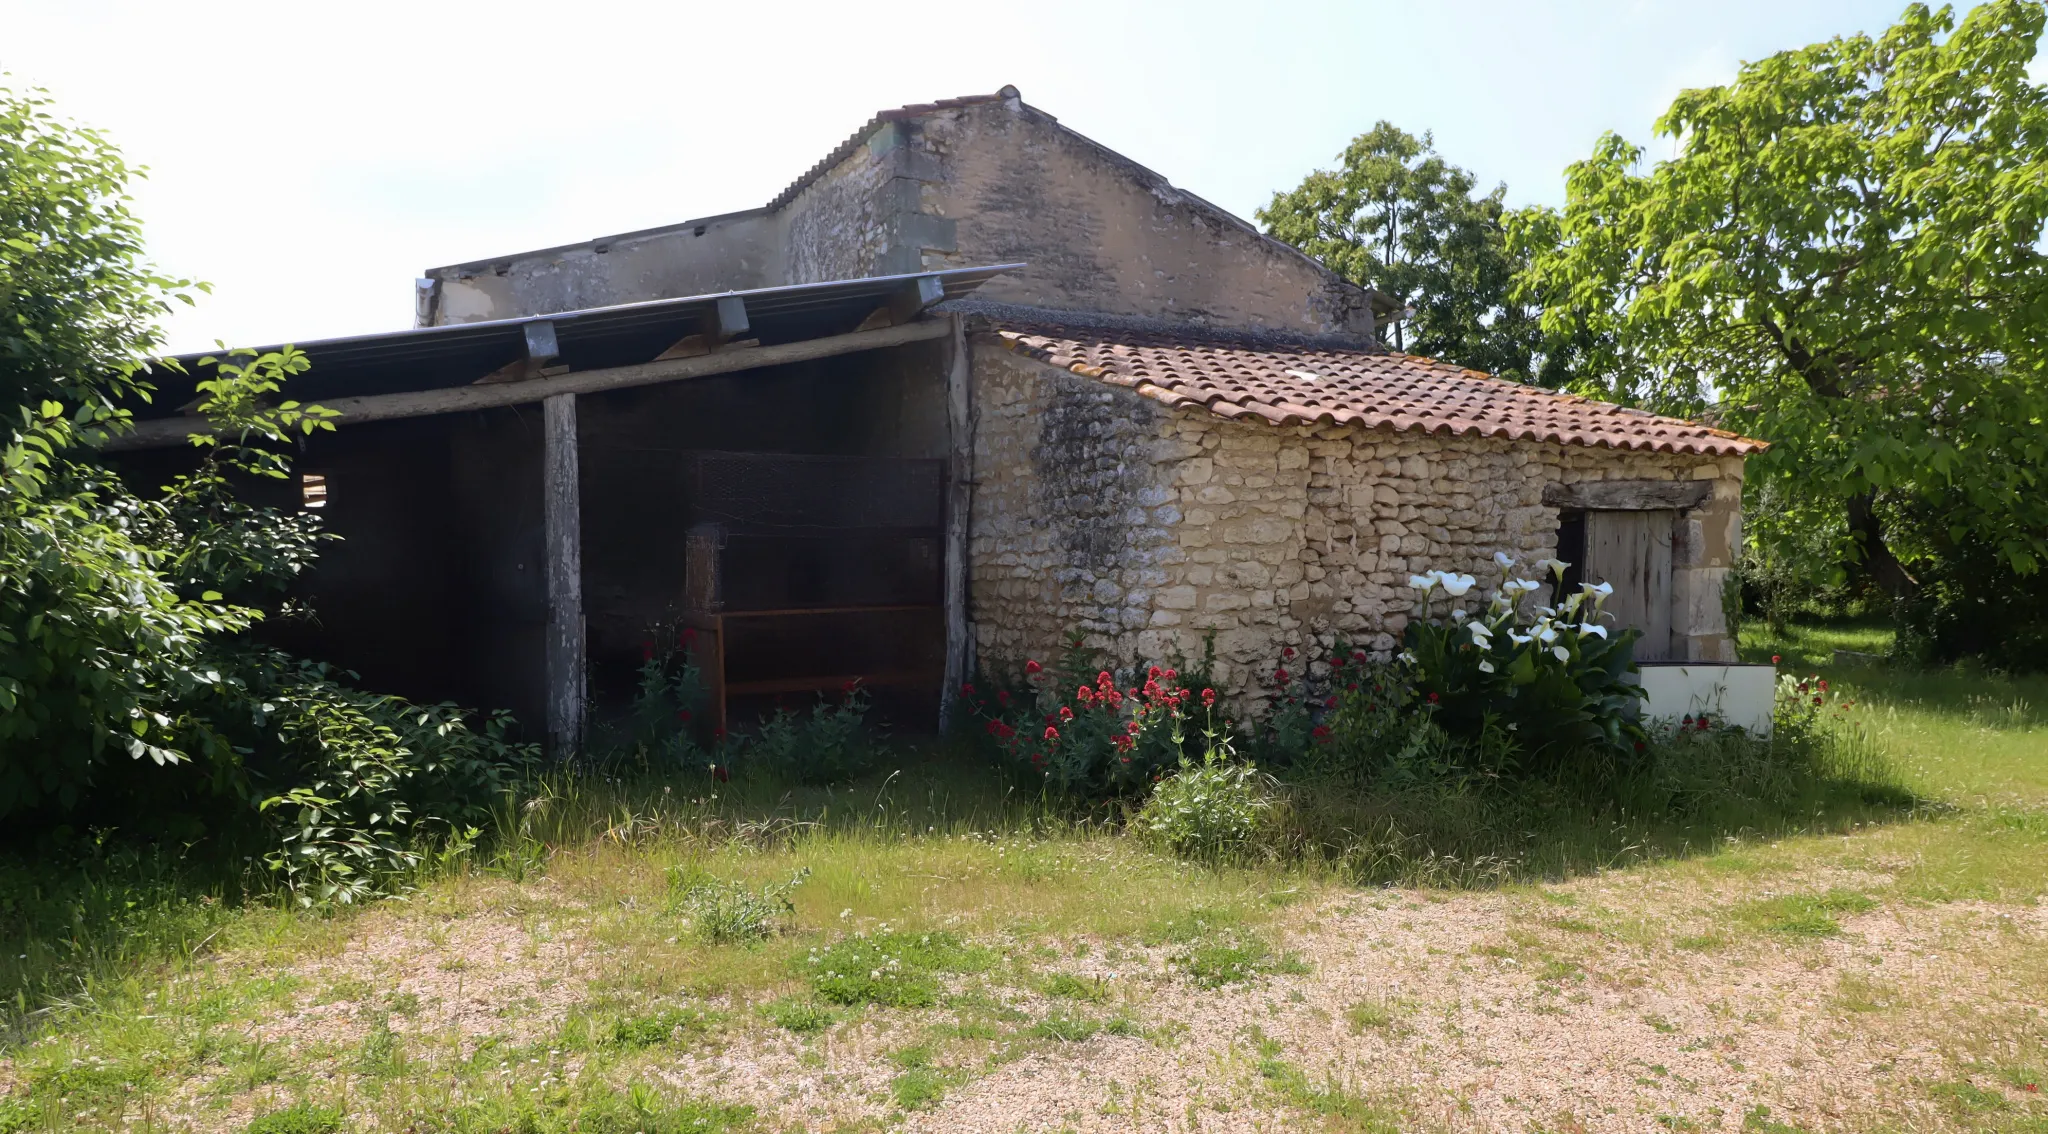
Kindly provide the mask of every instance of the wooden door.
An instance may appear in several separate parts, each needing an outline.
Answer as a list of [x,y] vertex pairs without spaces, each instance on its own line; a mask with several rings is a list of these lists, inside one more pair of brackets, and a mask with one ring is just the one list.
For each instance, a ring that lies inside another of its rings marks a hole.
[[1611,617],[1602,620],[1611,630],[1630,626],[1643,631],[1634,653],[1639,662],[1671,659],[1672,544],[1676,512],[1668,510],[1647,511],[1591,511],[1586,514],[1584,581],[1595,584],[1607,582],[1615,588],[1603,607]]

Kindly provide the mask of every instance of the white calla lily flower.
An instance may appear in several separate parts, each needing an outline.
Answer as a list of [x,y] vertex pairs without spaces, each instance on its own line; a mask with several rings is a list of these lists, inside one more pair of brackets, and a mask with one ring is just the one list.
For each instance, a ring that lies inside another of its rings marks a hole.
[[1546,623],[1541,625],[1536,634],[1536,638],[1543,644],[1548,645],[1556,641],[1558,634],[1557,628],[1553,625]]
[[1511,630],[1508,635],[1513,642],[1518,645],[1525,645],[1533,641],[1533,636],[1517,633]]
[[1462,623],[1470,616],[1462,609],[1452,610],[1451,617],[1454,623]]
[[1601,599],[1612,596],[1614,589],[1611,583],[1603,582],[1597,585],[1581,584],[1584,591]]
[[1569,651],[1561,645],[1552,647],[1552,652],[1558,661],[1562,662],[1569,660]]
[[1493,558],[1497,565],[1505,569],[1511,569],[1518,561],[1503,551],[1495,551]]
[[1427,593],[1435,587],[1439,578],[1435,572],[1423,575],[1411,575],[1408,581],[1410,587]]
[[1481,660],[1478,664],[1478,668],[1480,672],[1490,674],[1495,672],[1493,665],[1488,660]]
[[1476,581],[1472,575],[1454,573],[1446,573],[1441,576],[1441,581],[1446,593],[1452,597],[1459,597],[1464,595],[1475,585]]
[[1607,629],[1597,624],[1582,622],[1577,628],[1580,635],[1596,635],[1604,640],[1608,637]]

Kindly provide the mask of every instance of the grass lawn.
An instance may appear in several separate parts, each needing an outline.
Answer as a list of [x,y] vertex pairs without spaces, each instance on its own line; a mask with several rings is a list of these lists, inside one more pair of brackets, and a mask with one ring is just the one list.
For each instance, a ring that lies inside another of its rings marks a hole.
[[12,1003],[0,1065],[0,1134],[31,1130],[470,1131],[1097,1130],[2048,1131],[2048,680],[1832,665],[1834,648],[1881,652],[1881,630],[1798,626],[1783,642],[1746,635],[1743,651],[1822,675],[1856,702],[1839,719],[1921,802],[1908,808],[1817,800],[1811,818],[1757,827],[1734,821],[1675,828],[1617,815],[1531,822],[1527,836],[1453,846],[1424,831],[1389,839],[1387,870],[1352,863],[1212,869],[1161,857],[1106,824],[1063,819],[946,752],[904,750],[900,765],[852,790],[792,792],[736,783],[566,784],[505,821],[513,836],[487,861],[462,860],[430,873],[409,899],[329,914],[286,911],[197,885],[163,864],[113,858],[69,876],[0,876],[0,989]]

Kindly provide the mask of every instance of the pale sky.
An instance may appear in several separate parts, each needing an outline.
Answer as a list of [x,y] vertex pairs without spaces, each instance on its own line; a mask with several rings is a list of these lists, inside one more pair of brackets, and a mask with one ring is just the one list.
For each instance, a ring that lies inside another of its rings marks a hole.
[[105,130],[150,177],[133,191],[158,266],[216,288],[168,327],[173,349],[304,340],[409,327],[412,281],[421,269],[759,206],[880,108],[1018,85],[1027,102],[1244,218],[1380,119],[1435,136],[1439,150],[1489,184],[1506,181],[1510,203],[1559,202],[1564,168],[1609,128],[1649,144],[1651,124],[1679,89],[1731,80],[1739,61],[1847,32],[1883,30],[1904,9],[1904,0],[1719,0],[1686,4],[1549,0],[1372,3],[1044,0],[1026,4],[734,4],[437,0],[231,3],[226,0],[0,0],[0,67],[12,87],[48,87],[65,115]]

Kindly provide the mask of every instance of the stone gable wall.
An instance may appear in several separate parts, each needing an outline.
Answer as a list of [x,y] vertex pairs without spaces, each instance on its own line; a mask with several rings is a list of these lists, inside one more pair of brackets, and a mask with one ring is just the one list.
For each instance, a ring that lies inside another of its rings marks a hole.
[[1468,572],[1491,584],[1496,550],[1530,561],[1556,553],[1557,510],[1541,503],[1545,484],[1607,479],[1714,480],[1711,503],[1687,515],[1674,553],[1674,620],[1681,658],[1733,661],[1720,613],[1721,588],[1740,542],[1741,460],[1336,427],[1277,428],[1181,409],[1014,354],[989,337],[975,351],[976,446],[970,584],[979,661],[998,669],[1052,655],[1071,626],[1125,666],[1199,657],[1205,634],[1216,634],[1219,679],[1238,689],[1252,688],[1285,646],[1344,640],[1390,654],[1415,600],[1407,576],[1432,568]]

